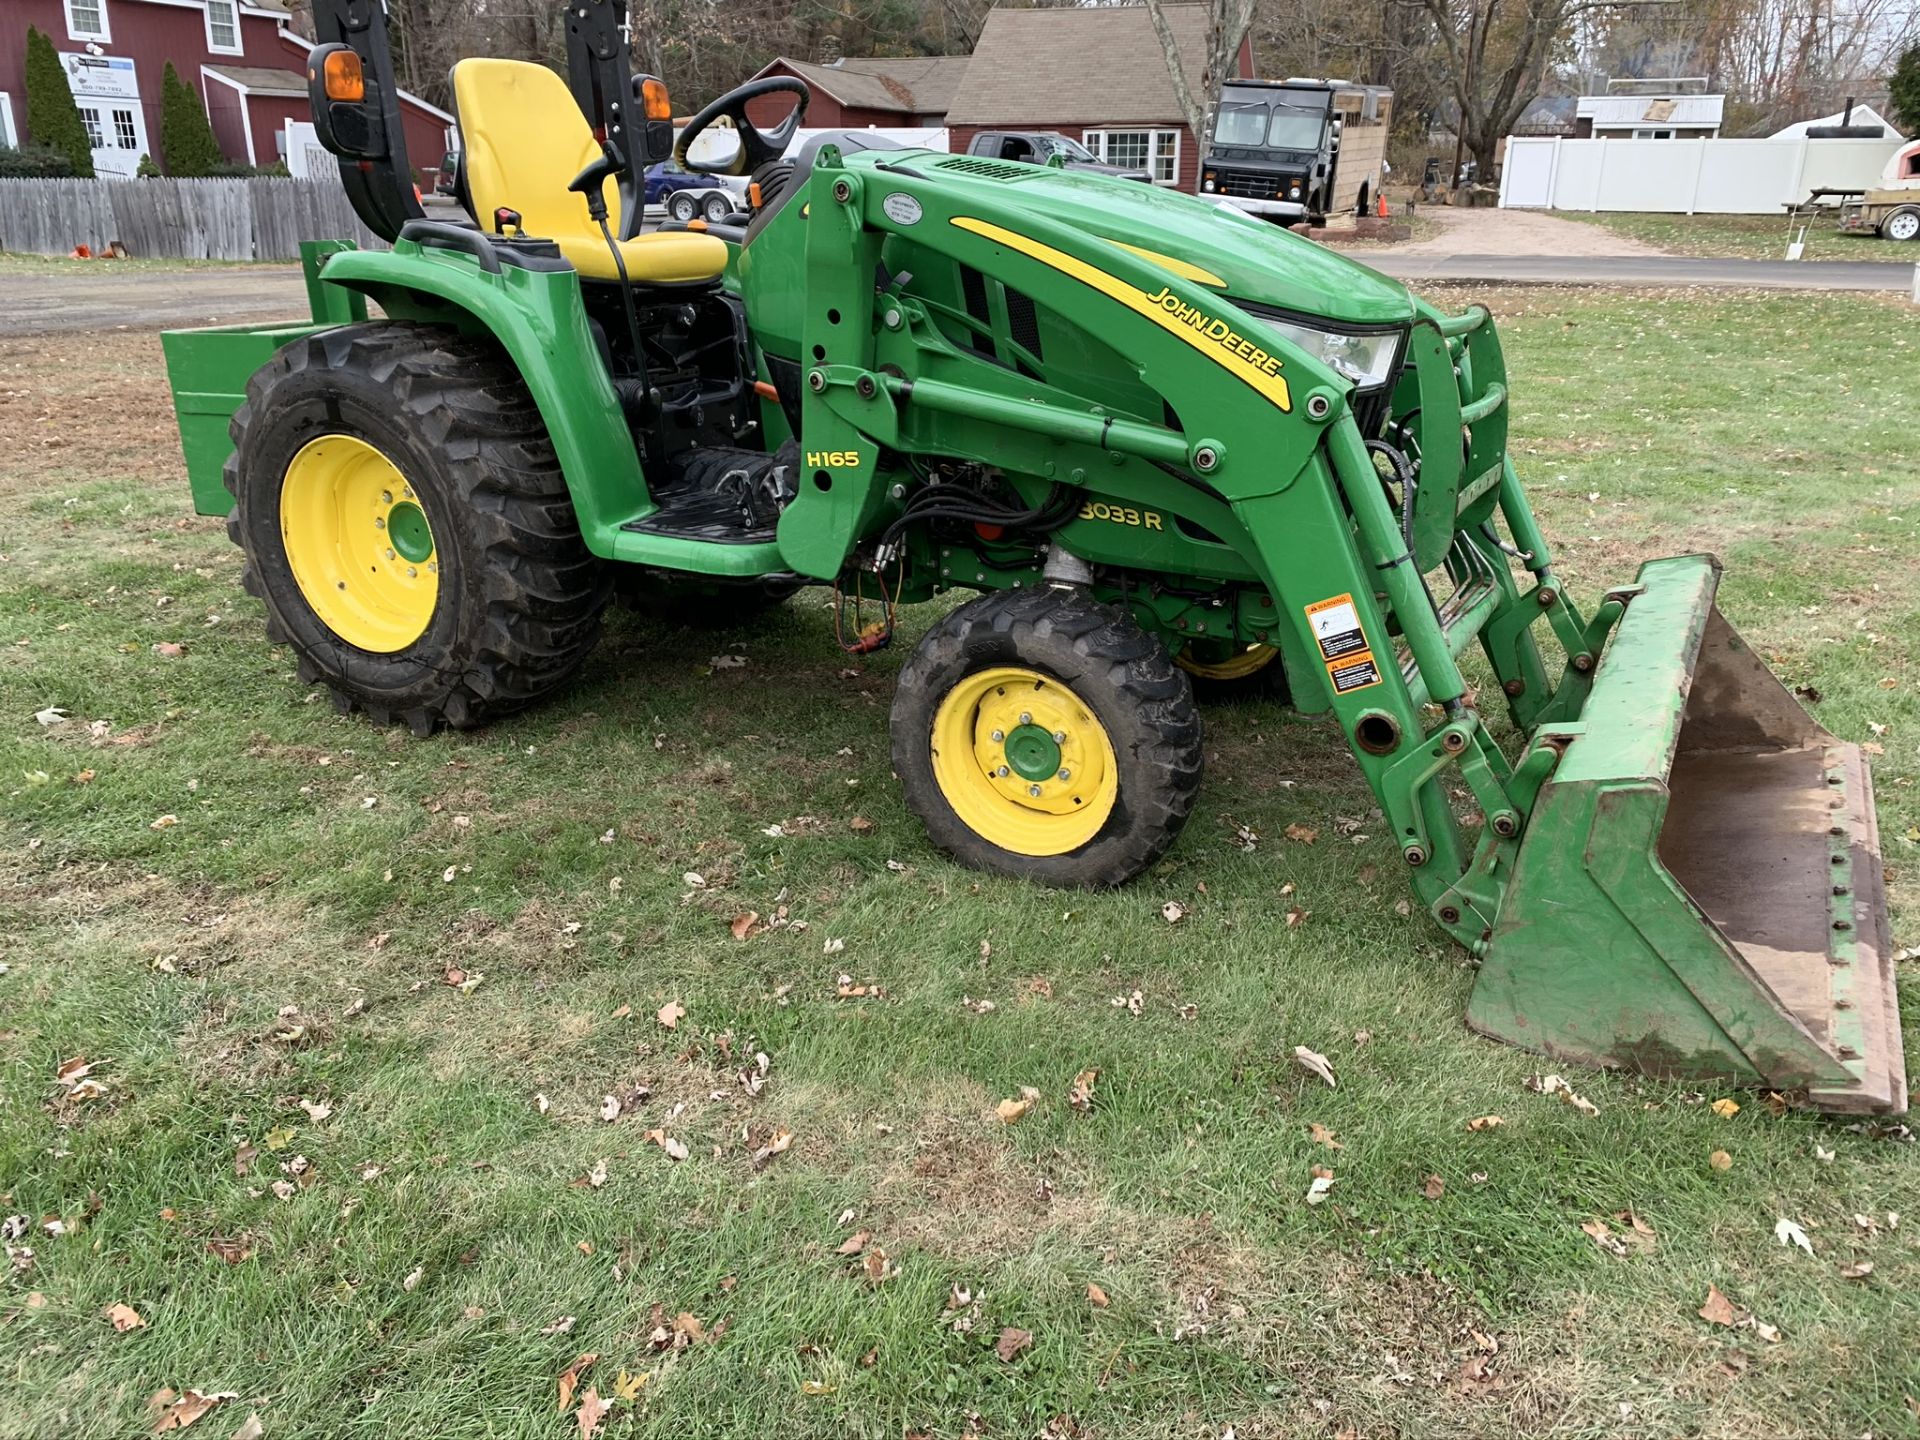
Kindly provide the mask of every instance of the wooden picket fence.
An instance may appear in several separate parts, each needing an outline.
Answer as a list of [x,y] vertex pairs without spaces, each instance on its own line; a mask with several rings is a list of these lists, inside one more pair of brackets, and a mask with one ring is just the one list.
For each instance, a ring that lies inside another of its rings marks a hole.
[[302,239],[350,238],[366,248],[380,244],[359,221],[336,177],[316,179],[266,177],[116,181],[96,179],[0,179],[0,252],[66,254],[82,244],[99,254],[117,241],[132,257],[239,260],[295,260]]

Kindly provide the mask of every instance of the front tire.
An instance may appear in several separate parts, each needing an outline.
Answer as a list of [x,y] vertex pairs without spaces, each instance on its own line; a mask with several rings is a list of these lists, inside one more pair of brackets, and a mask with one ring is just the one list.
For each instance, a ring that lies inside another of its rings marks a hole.
[[294,648],[302,680],[324,684],[338,710],[362,709],[378,724],[400,719],[423,736],[441,725],[466,729],[534,702],[570,677],[596,642],[611,586],[604,566],[587,551],[543,421],[517,373],[498,350],[437,327],[376,323],[327,330],[287,345],[252,378],[231,426],[235,446],[223,477],[236,502],[227,527],[248,558],[242,585],[266,605],[268,638]]
[[1047,588],[996,593],[962,605],[926,634],[902,670],[891,717],[892,759],[909,807],[921,818],[934,845],[973,867],[1066,887],[1107,887],[1131,880],[1158,860],[1184,827],[1198,792],[1202,770],[1202,729],[1189,684],[1160,644],[1124,613],[1075,592]]
[[683,223],[695,219],[699,212],[698,202],[690,190],[675,191],[669,198],[667,204],[668,212],[672,218]]

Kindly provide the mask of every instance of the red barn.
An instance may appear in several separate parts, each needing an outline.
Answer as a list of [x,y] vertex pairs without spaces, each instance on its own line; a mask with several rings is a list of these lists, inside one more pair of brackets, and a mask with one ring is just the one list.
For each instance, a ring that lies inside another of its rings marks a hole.
[[[5,0],[0,9],[0,144],[19,145],[35,138],[25,132],[25,35],[30,24],[52,38],[93,143],[97,175],[131,179],[143,153],[165,165],[160,148],[161,77],[167,61],[201,96],[222,151],[231,162],[265,166],[286,158],[309,118],[304,69],[310,43],[291,30],[289,10],[277,0]],[[403,92],[403,120],[410,159],[418,170],[436,168],[446,152],[452,116]]]
[[[945,126],[948,105],[968,66],[968,56],[917,56],[849,59],[820,64],[777,57],[753,77],[790,76],[805,81],[813,92],[805,123],[807,129],[903,128],[939,128]],[[791,96],[770,96],[749,103],[747,113],[756,124],[774,124],[791,109]]]
[[[1108,163],[1148,168],[1158,183],[1194,193],[1201,150],[1176,99],[1163,50],[1144,5],[1097,5],[1024,10],[990,10],[970,63],[947,111],[950,150],[963,153],[981,130],[1050,130],[1068,135]],[[1198,3],[1163,6],[1190,92],[1200,96],[1206,56],[1207,7]],[[1253,76],[1251,44],[1242,42],[1235,74],[1244,79]]]

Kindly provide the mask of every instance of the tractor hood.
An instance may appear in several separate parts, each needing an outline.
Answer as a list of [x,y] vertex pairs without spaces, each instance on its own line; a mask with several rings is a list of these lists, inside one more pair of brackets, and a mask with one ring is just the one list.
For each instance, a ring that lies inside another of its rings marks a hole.
[[[894,152],[872,156],[937,180],[958,205],[964,199],[977,205],[980,218],[1017,229],[1022,213],[1143,252],[1182,261],[1221,278],[1227,296],[1342,325],[1370,326],[1412,323],[1415,300],[1401,283],[1304,238],[1217,201],[1083,172],[923,152],[910,158]],[[847,157],[849,166],[861,166],[868,154]]]

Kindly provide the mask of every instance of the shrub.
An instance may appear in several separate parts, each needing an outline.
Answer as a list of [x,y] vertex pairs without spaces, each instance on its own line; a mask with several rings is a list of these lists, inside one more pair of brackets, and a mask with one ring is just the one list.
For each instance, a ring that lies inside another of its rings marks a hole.
[[54,150],[66,158],[69,175],[93,178],[92,146],[51,38],[29,25],[25,69],[26,129],[32,146]]
[[227,163],[213,134],[206,112],[198,95],[179,76],[169,60],[164,66],[161,90],[161,151],[167,174],[176,177],[203,177],[220,173]]
[[0,147],[0,179],[71,178],[76,174],[68,155],[46,146],[30,145],[17,149]]

